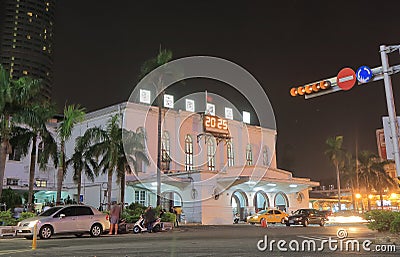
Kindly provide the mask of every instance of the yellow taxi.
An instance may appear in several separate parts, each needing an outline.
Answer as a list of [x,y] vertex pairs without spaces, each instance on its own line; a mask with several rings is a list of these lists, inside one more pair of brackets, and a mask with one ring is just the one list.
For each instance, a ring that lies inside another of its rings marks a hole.
[[257,213],[247,217],[247,223],[253,224],[258,223],[262,223],[260,222],[264,219],[269,223],[273,223],[271,224],[278,223],[284,223],[288,216],[288,214],[280,210],[275,209],[273,210],[264,210],[260,211]]

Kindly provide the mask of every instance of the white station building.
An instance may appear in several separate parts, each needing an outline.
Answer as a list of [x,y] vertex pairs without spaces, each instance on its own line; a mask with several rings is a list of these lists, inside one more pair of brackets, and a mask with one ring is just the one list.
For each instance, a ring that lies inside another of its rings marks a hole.
[[[163,208],[168,209],[172,206],[182,206],[185,222],[204,224],[232,224],[234,214],[238,212],[242,219],[260,209],[275,208],[288,212],[309,207],[309,190],[320,184],[307,178],[293,177],[291,172],[277,168],[275,152],[276,130],[250,125],[243,122],[202,113],[164,108],[162,118],[161,198]],[[157,171],[157,138],[158,108],[136,103],[126,102],[101,109],[87,114],[85,120],[75,127],[71,138],[66,145],[67,156],[72,156],[75,139],[89,128],[96,126],[105,126],[113,115],[122,115],[121,123],[125,129],[134,131],[143,130],[146,135],[146,150],[150,161],[150,165],[140,164],[135,167],[135,174],[127,174],[125,199],[120,199],[120,186],[114,174],[111,200],[128,203],[136,202],[146,205],[156,205]],[[62,198],[68,197],[96,207],[107,202],[107,175],[103,174],[95,178],[94,183],[83,175],[81,196],[76,195],[77,189],[72,177],[73,172],[70,167],[64,180]],[[4,188],[10,187],[14,189],[27,190],[29,171],[29,154],[24,158],[18,158],[14,152],[7,162],[4,184]],[[56,169],[49,165],[46,171],[36,169],[36,202],[53,201],[55,197]]]

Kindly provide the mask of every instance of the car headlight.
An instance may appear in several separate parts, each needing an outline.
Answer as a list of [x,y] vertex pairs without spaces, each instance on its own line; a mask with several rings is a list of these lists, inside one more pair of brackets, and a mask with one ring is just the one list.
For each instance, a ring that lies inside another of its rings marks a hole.
[[38,224],[39,221],[37,220],[35,221],[31,221],[28,226],[28,227],[32,227],[31,228],[35,226],[37,224]]

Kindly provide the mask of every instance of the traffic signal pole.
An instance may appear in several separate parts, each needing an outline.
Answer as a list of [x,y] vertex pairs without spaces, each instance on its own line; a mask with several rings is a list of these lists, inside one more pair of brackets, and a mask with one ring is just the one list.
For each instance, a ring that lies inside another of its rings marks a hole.
[[[400,53],[400,45],[389,46],[381,45],[380,50],[382,66],[371,69],[372,75],[373,75],[371,80],[363,83],[359,82],[359,85],[378,80],[384,80],[386,98],[390,125],[391,137],[393,148],[393,153],[396,166],[397,176],[400,177],[400,164],[399,141],[399,130],[396,113],[391,80],[390,76],[399,72],[400,72],[400,65],[395,65],[389,68],[388,54],[397,51]],[[311,83],[305,86],[296,87],[291,89],[290,93],[293,97],[298,96],[303,96],[308,99],[340,91],[342,91],[337,82],[337,77],[332,77],[319,82]],[[311,86],[319,84],[323,82],[330,84],[324,88]]]
[[400,50],[400,46],[392,46],[386,47],[385,45],[381,45],[380,50],[382,65],[382,70],[385,88],[385,91],[388,111],[390,127],[392,136],[391,138],[393,146],[393,153],[395,161],[396,168],[397,174],[400,178],[400,164],[399,143],[399,130],[398,126],[394,100],[391,79],[389,75],[389,71],[390,67],[389,68],[388,54],[396,50]]

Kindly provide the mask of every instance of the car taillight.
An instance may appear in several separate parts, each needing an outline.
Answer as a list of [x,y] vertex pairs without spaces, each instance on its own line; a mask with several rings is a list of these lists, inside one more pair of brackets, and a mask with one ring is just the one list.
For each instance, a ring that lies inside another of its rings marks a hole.
[[109,220],[109,215],[106,215],[106,220]]

